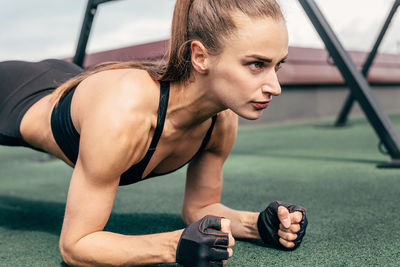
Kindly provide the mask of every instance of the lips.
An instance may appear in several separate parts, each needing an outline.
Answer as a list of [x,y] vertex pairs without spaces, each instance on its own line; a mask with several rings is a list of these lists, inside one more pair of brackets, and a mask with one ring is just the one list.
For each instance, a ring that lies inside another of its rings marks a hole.
[[270,102],[264,101],[266,102],[252,102],[252,104],[255,108],[259,110],[266,109],[268,107],[269,103]]

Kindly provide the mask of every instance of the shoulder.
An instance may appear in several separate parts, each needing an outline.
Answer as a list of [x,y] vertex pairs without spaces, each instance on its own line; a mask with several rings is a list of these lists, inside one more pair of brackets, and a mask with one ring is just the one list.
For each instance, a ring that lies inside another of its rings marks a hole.
[[146,71],[135,69],[117,69],[115,70],[109,70],[100,72],[92,75],[80,83],[78,87],[78,94],[90,98],[90,103],[97,104],[113,104],[122,108],[128,106],[137,106],[146,107],[158,92],[159,85],[158,82],[154,81]]
[[[117,173],[121,173],[142,158],[150,141],[151,131],[155,126],[157,118],[158,101],[153,101],[159,96],[158,83],[152,80],[145,71],[127,69],[101,72],[90,77],[78,86],[83,86],[77,90],[79,102],[72,109],[78,119],[81,136],[79,156],[84,157],[85,165],[98,172],[106,172],[114,169]],[[99,162],[103,163],[102,168]]]
[[238,117],[235,113],[228,109],[217,114],[217,118],[211,137],[209,144],[207,146],[207,151],[213,152],[219,154],[226,156],[229,154],[233,146],[234,142],[236,138],[238,125]]
[[92,75],[80,83],[75,93],[72,105],[72,116],[78,119],[79,127],[83,127],[87,122],[99,117],[105,122],[109,122],[108,127],[120,124],[129,125],[129,121],[133,123],[144,118],[148,118],[152,114],[156,114],[158,107],[158,101],[153,101],[159,97],[159,84],[150,77],[146,71],[131,69],[118,69],[105,71]]

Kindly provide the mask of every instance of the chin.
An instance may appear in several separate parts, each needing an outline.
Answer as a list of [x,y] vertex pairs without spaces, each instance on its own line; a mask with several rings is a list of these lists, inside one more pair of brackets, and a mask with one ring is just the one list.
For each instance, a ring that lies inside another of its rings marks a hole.
[[263,112],[261,111],[257,111],[255,112],[251,112],[244,114],[237,114],[241,117],[247,120],[256,120],[260,118],[262,116]]

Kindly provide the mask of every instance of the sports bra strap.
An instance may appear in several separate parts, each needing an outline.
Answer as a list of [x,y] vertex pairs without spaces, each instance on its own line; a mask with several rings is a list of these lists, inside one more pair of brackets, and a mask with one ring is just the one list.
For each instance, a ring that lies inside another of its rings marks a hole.
[[131,167],[125,172],[121,176],[120,185],[124,185],[139,181],[141,180],[144,172],[151,158],[155,151],[163,130],[168,104],[169,98],[170,84],[169,82],[161,81],[160,84],[160,94],[158,111],[157,116],[157,123],[156,127],[150,146],[143,159],[139,162]]
[[196,155],[200,153],[204,150],[208,143],[211,137],[211,135],[213,131],[214,126],[217,118],[217,115],[214,115],[212,118],[212,122],[210,127],[207,132],[205,138],[203,140],[200,148],[196,154]]
[[160,82],[161,86],[158,111],[157,120],[157,124],[153,137],[152,141],[150,145],[149,150],[154,151],[156,148],[162,133],[166,116],[169,98],[170,87],[170,83],[168,82],[162,81]]

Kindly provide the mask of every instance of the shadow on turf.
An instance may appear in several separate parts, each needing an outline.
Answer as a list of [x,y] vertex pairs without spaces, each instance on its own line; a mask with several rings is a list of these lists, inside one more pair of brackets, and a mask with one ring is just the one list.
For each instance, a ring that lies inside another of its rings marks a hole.
[[[65,204],[61,203],[32,200],[11,196],[0,196],[0,227],[11,230],[26,231],[36,231],[49,233],[55,235],[59,235],[64,214]],[[105,230],[117,232],[123,234],[137,235],[154,233],[172,231],[177,229],[181,229],[185,226],[178,214],[147,213],[117,214],[112,213]],[[64,267],[69,266],[62,262],[59,265]],[[177,265],[164,264],[162,266],[175,266]]]
[[[0,196],[0,227],[12,230],[45,232],[50,234],[59,235],[64,214],[65,204],[61,203],[32,200],[11,196]],[[147,213],[117,214],[112,213],[105,230],[112,231],[124,234],[130,234],[135,235],[170,231],[183,228],[184,226],[179,214]]]
[[[3,196],[0,196],[0,227],[11,230],[26,231],[35,231],[48,233],[59,236],[64,214],[65,204],[56,202],[48,202],[37,200],[31,200],[13,196]],[[182,221],[179,214],[147,213],[118,214],[112,213],[105,230],[123,234],[138,235],[171,231],[184,228],[185,226]],[[239,239],[251,243],[261,246],[265,246],[260,240]],[[163,264],[161,265],[150,265],[153,266],[178,266],[175,264]],[[60,266],[64,267],[68,267],[64,262],[60,262]]]

